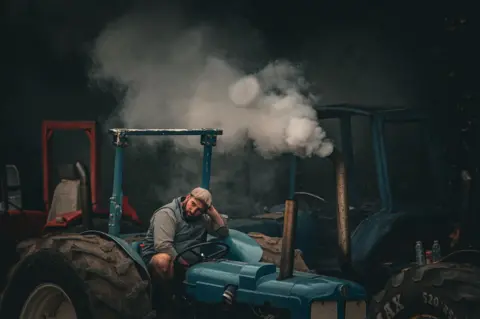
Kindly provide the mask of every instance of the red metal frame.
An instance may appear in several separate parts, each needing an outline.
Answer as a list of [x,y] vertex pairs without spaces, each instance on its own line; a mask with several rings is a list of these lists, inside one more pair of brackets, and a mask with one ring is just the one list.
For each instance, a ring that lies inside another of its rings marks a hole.
[[98,173],[98,165],[97,148],[98,148],[96,127],[97,125],[95,121],[53,121],[47,120],[42,122],[42,147],[43,181],[43,198],[46,212],[48,212],[50,207],[50,145],[51,139],[55,130],[83,130],[86,134],[89,140],[90,146],[90,163],[89,167],[93,209],[95,211],[97,207],[97,200],[99,193],[99,187],[97,179]]
[[[43,192],[43,198],[46,212],[48,213],[50,206],[50,159],[51,139],[55,130],[83,130],[86,134],[89,140],[90,146],[90,178],[93,212],[100,214],[109,214],[108,209],[100,209],[97,203],[97,199],[100,198],[99,174],[99,165],[97,131],[97,123],[94,121],[57,121],[45,120],[42,124],[42,146]],[[128,202],[128,196],[123,196],[123,215],[130,217],[132,221],[142,224],[134,208]],[[47,227],[65,227],[70,222],[74,221],[81,215],[81,211],[76,211],[68,214],[68,218],[64,218],[61,223],[55,220],[48,222]]]

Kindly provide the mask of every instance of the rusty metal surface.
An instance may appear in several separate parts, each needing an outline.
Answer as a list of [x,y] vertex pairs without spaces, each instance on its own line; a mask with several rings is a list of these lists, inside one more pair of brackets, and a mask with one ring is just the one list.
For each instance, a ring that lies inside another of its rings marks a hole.
[[335,168],[337,199],[337,218],[338,240],[338,244],[342,255],[340,258],[341,264],[351,263],[351,250],[348,215],[349,210],[347,188],[347,183],[346,168],[342,154],[337,150],[336,148],[329,158],[333,161]]
[[282,244],[281,251],[280,270],[278,280],[286,279],[292,277],[293,273],[294,257],[294,246],[297,218],[297,213],[296,208],[295,201],[290,199],[285,201],[284,226]]
[[[280,266],[282,243],[282,237],[273,237],[267,236],[261,233],[252,232],[247,234],[252,238],[262,247],[263,253],[261,261],[263,262],[272,263],[279,267]],[[301,251],[295,248],[294,255],[294,270],[308,273],[309,269],[304,260],[303,255]]]

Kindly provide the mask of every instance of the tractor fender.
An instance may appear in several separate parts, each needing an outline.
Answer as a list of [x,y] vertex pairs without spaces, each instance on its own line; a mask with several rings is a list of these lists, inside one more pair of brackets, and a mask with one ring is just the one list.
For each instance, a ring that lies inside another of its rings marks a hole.
[[385,211],[380,211],[363,220],[351,234],[351,250],[352,262],[356,270],[362,272],[367,265],[368,260],[377,247],[378,243],[382,242],[385,236],[389,234],[392,229],[394,224],[401,218],[404,218],[407,214],[403,212],[393,213],[395,214]]
[[90,230],[81,233],[82,235],[91,234],[96,235],[114,242],[131,258],[138,267],[136,268],[139,270],[141,278],[150,281],[150,276],[147,267],[145,263],[141,257],[132,247],[128,242],[121,238],[99,231]]
[[237,230],[233,229],[229,229],[229,236],[222,238],[218,238],[208,235],[207,237],[207,241],[220,241],[226,243],[230,248],[230,252],[226,257],[227,259],[249,263],[254,263],[258,262],[262,259],[263,251],[262,247],[258,243],[255,239],[251,238],[249,235]]
[[[378,262],[377,258],[385,253],[385,249],[395,249],[392,247],[398,247],[398,238],[402,238],[402,245],[411,245],[411,253],[409,256],[414,256],[414,249],[415,241],[426,241],[423,243],[429,245],[434,239],[438,239],[445,244],[450,223],[445,211],[439,211],[417,208],[413,208],[410,210],[405,210],[393,212],[384,211],[380,211],[370,216],[362,221],[353,232],[351,236],[351,249],[353,266],[356,271],[364,274],[368,273],[373,263]],[[407,251],[404,246],[397,254],[396,258]],[[402,259],[408,257],[402,255]]]

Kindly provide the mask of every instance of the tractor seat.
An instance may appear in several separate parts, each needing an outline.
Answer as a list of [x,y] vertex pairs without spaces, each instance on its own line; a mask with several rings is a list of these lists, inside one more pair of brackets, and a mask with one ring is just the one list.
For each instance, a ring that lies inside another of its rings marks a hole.
[[58,170],[60,182],[56,187],[54,191],[51,206],[49,212],[47,221],[50,221],[62,216],[63,214],[79,210],[81,206],[80,199],[81,198],[80,191],[80,180],[74,164],[66,164],[60,166]]

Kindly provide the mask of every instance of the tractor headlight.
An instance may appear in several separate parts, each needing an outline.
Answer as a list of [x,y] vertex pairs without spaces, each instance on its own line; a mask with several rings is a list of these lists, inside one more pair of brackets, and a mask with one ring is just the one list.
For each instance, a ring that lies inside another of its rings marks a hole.
[[337,302],[333,301],[316,301],[311,304],[311,314],[310,319],[360,319],[364,319],[366,315],[366,301],[349,301],[345,302],[344,317],[340,318],[338,312]]

